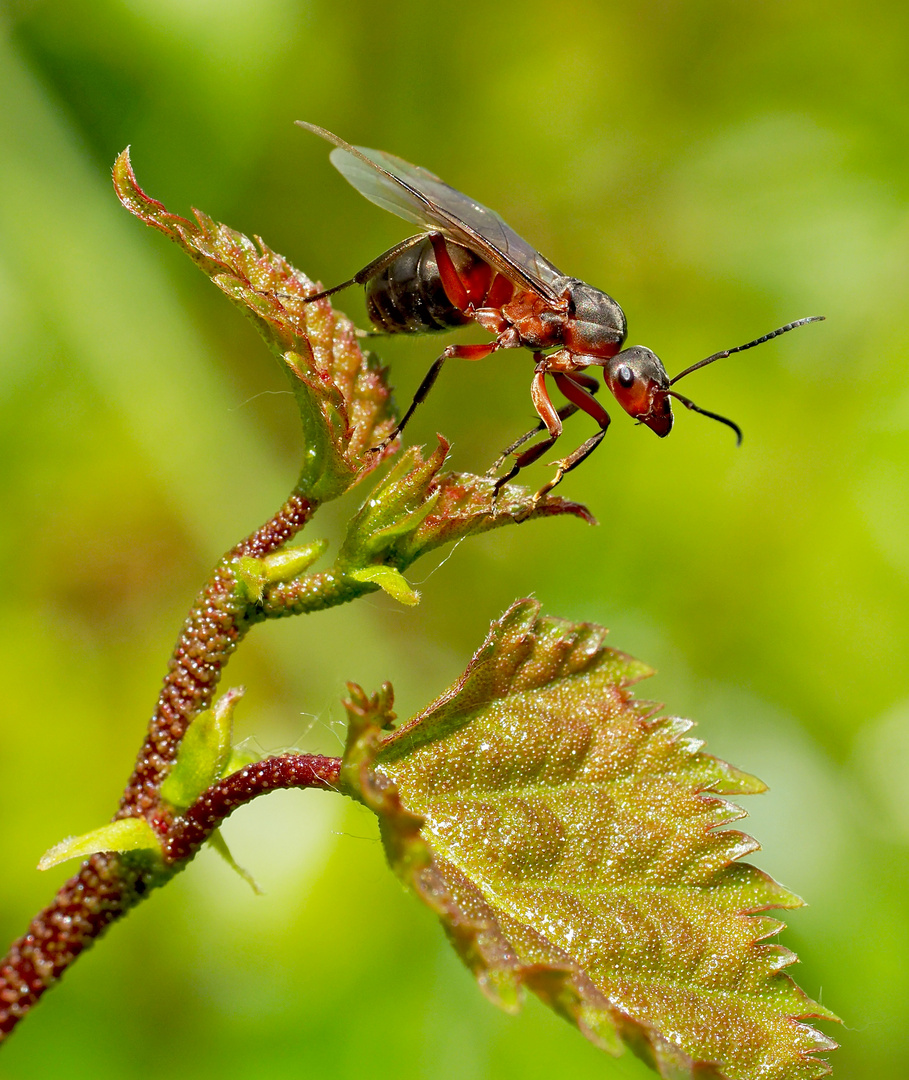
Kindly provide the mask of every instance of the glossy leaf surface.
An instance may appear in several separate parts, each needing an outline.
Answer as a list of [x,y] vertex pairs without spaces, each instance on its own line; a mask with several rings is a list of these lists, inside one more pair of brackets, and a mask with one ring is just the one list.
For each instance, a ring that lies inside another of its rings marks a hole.
[[[460,680],[418,716],[380,743],[363,734],[364,699],[353,705],[348,783],[379,815],[389,860],[401,878],[438,912],[457,950],[491,999],[508,1008],[517,1008],[525,985],[598,1044],[615,1052],[625,1043],[666,1077],[728,1077],[737,1080],[809,1080],[829,1071],[816,1054],[835,1044],[802,1021],[835,1016],[806,996],[782,970],[796,959],[787,949],[765,942],[781,925],[755,913],[802,904],[799,898],[739,858],[759,846],[749,836],[726,826],[744,814],[724,797],[764,791],[762,782],[701,751],[689,721],[657,716],[653,704],[634,700],[630,688],[651,670],[605,645],[603,628],[540,617],[537,603],[523,600],[502,616]],[[377,733],[389,704],[373,700]]]

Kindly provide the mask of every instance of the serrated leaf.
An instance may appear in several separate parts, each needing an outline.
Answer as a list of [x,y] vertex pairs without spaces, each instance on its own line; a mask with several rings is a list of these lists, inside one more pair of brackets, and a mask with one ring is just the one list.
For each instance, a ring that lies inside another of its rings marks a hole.
[[396,548],[398,556],[408,563],[438,546],[509,525],[540,518],[569,514],[591,524],[597,523],[585,505],[552,494],[538,501],[530,490],[516,485],[508,485],[494,498],[495,481],[488,477],[465,473],[448,472],[440,475],[428,489],[428,495],[436,497],[433,505],[418,528]]
[[313,499],[327,499],[339,494],[395,450],[394,443],[380,452],[368,452],[394,430],[395,419],[386,372],[374,357],[360,351],[354,326],[325,299],[308,303],[304,299],[319,290],[316,284],[260,240],[254,241],[194,209],[195,222],[170,213],[163,204],[147,195],[137,184],[127,149],[118,156],[113,172],[114,186],[121,203],[144,223],[159,230],[179,245],[228,297],[251,318],[288,371],[301,414],[307,445],[300,486]]
[[835,1016],[806,996],[781,969],[795,959],[788,951],[764,942],[780,925],[753,913],[802,902],[762,872],[737,860],[758,846],[749,836],[724,826],[743,813],[719,796],[762,790],[761,782],[702,752],[688,721],[657,716],[653,704],[634,700],[630,689],[650,669],[605,645],[603,628],[540,617],[537,603],[525,600],[506,612],[456,684],[376,747],[374,768],[366,762],[369,740],[360,731],[358,767],[345,773],[349,787],[379,814],[388,859],[401,878],[439,914],[454,945],[489,997],[508,1008],[516,1007],[526,986],[598,1044],[614,1052],[623,1041],[666,1078],[725,1077],[735,1080],[811,1080],[830,1071],[815,1055],[836,1045],[802,1021]]
[[159,839],[146,818],[130,817],[115,820],[103,826],[75,837],[68,837],[47,851],[38,862],[38,869],[45,870],[65,861],[75,858],[83,859],[100,852],[127,852],[147,850],[160,855],[161,847]]
[[[449,448],[448,442],[439,435],[437,448],[425,460],[419,447],[410,447],[370,494],[369,498],[351,520],[338,559],[339,570],[353,577],[378,565],[403,571],[422,555],[441,545],[536,517],[570,514],[594,522],[585,507],[556,496],[537,501],[528,490],[510,485],[496,500],[494,496],[495,483],[492,479],[464,473],[441,473]],[[361,575],[357,580],[373,580]]]

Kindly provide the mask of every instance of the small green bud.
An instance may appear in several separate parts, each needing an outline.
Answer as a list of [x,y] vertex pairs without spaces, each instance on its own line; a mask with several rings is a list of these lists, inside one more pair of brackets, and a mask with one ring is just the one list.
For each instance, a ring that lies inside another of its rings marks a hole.
[[199,795],[223,776],[231,754],[232,718],[234,708],[244,692],[243,688],[234,688],[225,693],[211,708],[198,714],[187,729],[179,748],[176,762],[161,787],[161,796],[179,811],[191,805]]
[[262,559],[249,556],[241,556],[234,563],[236,578],[246,600],[257,603],[261,602],[266,586],[289,581],[301,574],[320,558],[328,546],[328,540],[320,539],[304,546],[288,548],[271,554]]
[[146,819],[138,816],[116,820],[79,836],[68,837],[47,851],[39,860],[38,870],[46,870],[65,861],[76,858],[83,859],[100,852],[124,852],[148,849],[160,855],[161,847],[158,837]]
[[400,572],[396,568],[386,565],[372,565],[349,572],[348,577],[358,582],[364,582],[374,583],[394,599],[407,606],[414,606],[420,602],[420,594],[412,588]]

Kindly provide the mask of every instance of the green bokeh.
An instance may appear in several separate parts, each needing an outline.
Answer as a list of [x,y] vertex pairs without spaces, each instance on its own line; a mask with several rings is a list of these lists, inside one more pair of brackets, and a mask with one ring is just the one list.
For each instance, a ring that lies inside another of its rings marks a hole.
[[[109,167],[127,142],[141,183],[177,213],[193,205],[267,242],[327,284],[347,277],[408,228],[357,196],[328,165],[325,145],[291,125],[299,117],[427,166],[498,211],[559,266],[606,289],[623,303],[632,334],[662,355],[670,372],[796,317],[821,312],[829,319],[690,377],[684,388],[700,404],[735,418],[746,432],[739,451],[727,429],[685,412],[665,442],[618,414],[602,448],[563,488],[595,510],[596,530],[571,519],[533,523],[463,544],[435,572],[416,566],[424,603],[408,610],[381,596],[317,617],[258,628],[234,661],[226,683],[248,685],[237,726],[265,750],[338,748],[343,681],[395,682],[402,715],[421,707],[458,673],[494,618],[517,596],[535,593],[548,613],[610,625],[613,643],[660,669],[645,692],[698,721],[709,748],[771,784],[749,807],[764,867],[810,901],[782,937],[802,958],[797,980],[847,1020],[834,1062],[841,1077],[902,1080],[909,1044],[908,807],[909,737],[909,438],[909,167],[909,9],[903,3],[810,2],[476,3],[172,0],[17,0],[0,8],[0,550],[4,559],[0,725],[0,932],[14,938],[68,870],[34,871],[39,854],[63,837],[107,819],[133,761],[182,615],[215,558],[276,508],[297,472],[298,436],[282,376],[249,325],[176,249],[123,212],[110,192]],[[237,814],[224,833],[268,894],[257,898],[209,852],[80,962],[2,1051],[3,1080],[297,1076],[429,1078],[645,1077],[635,1060],[609,1061],[534,1002],[515,1020],[484,1002],[433,922],[388,874],[367,813],[317,792],[276,794]],[[483,468],[529,419],[529,358],[521,353],[448,368],[410,431],[415,440],[452,437],[454,468]],[[419,339],[379,343],[405,402],[439,346]],[[317,534],[335,537],[352,505],[325,510]],[[352,291],[342,302],[362,324],[362,299]],[[565,437],[581,441],[590,431],[580,418]]]

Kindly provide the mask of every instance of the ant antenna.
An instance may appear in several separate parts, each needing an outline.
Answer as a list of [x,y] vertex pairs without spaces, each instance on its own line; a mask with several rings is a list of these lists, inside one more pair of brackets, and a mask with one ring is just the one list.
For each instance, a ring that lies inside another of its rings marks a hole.
[[[787,334],[798,326],[803,326],[807,323],[824,321],[824,315],[810,315],[805,319],[798,319],[749,342],[745,345],[736,345],[734,349],[725,349],[693,364],[668,381],[670,386],[699,368],[705,367],[717,360],[722,360],[736,352],[743,352],[783,334]],[[742,430],[739,425],[718,413],[709,412],[674,390],[666,390],[669,395],[682,403],[686,408],[724,424],[735,432],[736,446],[742,446]]]
[[691,410],[720,422],[731,428],[735,432],[737,439],[737,446],[741,445],[743,436],[741,430],[737,424],[731,420],[718,414],[711,412],[696,405],[689,399],[671,390],[666,392],[677,400],[687,408]]
[[[718,352],[690,366],[674,377],[669,382],[670,386],[694,371],[737,352],[744,351],[790,331],[802,325],[817,321],[824,321],[825,316],[810,316],[787,324],[746,344]],[[721,421],[735,427],[731,422],[719,417],[696,408],[689,402],[677,395],[673,395],[689,407]]]

